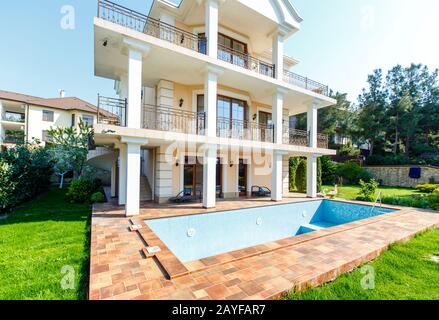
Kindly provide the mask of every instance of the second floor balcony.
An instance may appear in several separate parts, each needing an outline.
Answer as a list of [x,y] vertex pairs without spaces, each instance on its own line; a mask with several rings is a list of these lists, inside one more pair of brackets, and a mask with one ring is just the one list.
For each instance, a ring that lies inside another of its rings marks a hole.
[[[98,0],[98,18],[111,22],[136,31],[162,40],[187,49],[203,54],[207,54],[208,40],[203,33],[198,34],[190,32],[117,4],[107,0]],[[270,78],[276,78],[275,65],[271,63],[258,58],[248,53],[247,50],[237,50],[232,46],[226,46],[219,43],[217,59]],[[322,95],[329,96],[329,88],[325,85],[292,72],[284,69],[282,79],[284,82]]]
[[[150,105],[147,104],[142,106],[142,128],[152,130],[197,135],[206,135],[206,117],[204,112],[193,112],[180,109]],[[218,138],[244,140],[272,143],[274,142],[274,130],[275,128],[273,124],[263,124],[248,120],[239,120],[228,118],[218,117],[216,131]],[[98,123],[117,126],[126,127],[127,107],[127,99],[122,99],[110,98],[99,96],[98,107]],[[282,134],[283,143],[288,145],[303,146],[305,147],[310,145],[309,133],[305,131],[290,128],[288,122],[284,122]],[[328,149],[328,136],[319,134],[317,138],[318,148]]]
[[11,112],[7,111],[2,115],[1,119],[4,121],[18,123],[24,123],[25,121],[25,114],[23,113]]

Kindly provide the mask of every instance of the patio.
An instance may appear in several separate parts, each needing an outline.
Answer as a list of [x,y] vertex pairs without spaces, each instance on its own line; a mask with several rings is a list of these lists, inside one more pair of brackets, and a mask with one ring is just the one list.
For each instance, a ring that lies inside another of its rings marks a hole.
[[[123,208],[108,204],[95,206],[92,219],[92,230],[89,298],[94,299],[262,299],[270,299],[279,297],[294,288],[299,290],[324,283],[333,279],[339,275],[375,258],[392,243],[409,239],[418,233],[439,226],[439,215],[433,212],[406,208],[396,212],[319,231],[258,246],[184,264],[179,261],[142,221],[162,217],[196,214],[261,206],[270,206],[278,204],[265,199],[242,199],[233,201],[218,201],[217,208],[210,210],[203,210],[200,204],[170,205],[158,206],[152,203],[142,203],[142,215],[132,220],[123,216]],[[143,249],[147,246],[159,244],[163,251],[155,257],[146,259]],[[296,195],[291,195],[280,204],[309,200]],[[143,228],[138,232],[129,232],[129,226],[133,223],[143,224]]]

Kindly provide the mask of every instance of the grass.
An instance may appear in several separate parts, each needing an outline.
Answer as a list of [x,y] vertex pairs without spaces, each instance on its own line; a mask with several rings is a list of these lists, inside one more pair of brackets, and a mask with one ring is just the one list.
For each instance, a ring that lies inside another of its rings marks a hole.
[[[418,195],[423,194],[414,189],[409,188],[387,187],[379,187],[378,190],[382,192],[382,197],[392,196],[407,197],[414,195]],[[350,200],[355,200],[358,195],[360,188],[359,186],[345,186],[341,187],[338,187],[338,193],[337,198],[340,198]],[[321,190],[334,191],[334,186],[323,186]]]
[[361,269],[357,269],[351,273],[344,274],[331,283],[299,293],[292,292],[285,298],[289,300],[435,300],[439,299],[439,264],[430,260],[432,255],[439,256],[439,228],[417,236],[412,240],[406,243],[400,243],[392,245],[389,250],[385,252],[373,262],[367,265],[374,267],[375,277],[375,289],[362,289],[361,280],[366,275],[361,273]]
[[[0,300],[21,299],[51,299],[59,300],[86,299],[88,278],[89,258],[90,206],[67,203],[64,190],[54,189],[31,202],[25,204],[18,208],[4,220],[0,220]],[[74,282],[73,289],[64,290],[61,286],[61,281],[66,274],[61,272],[64,266],[71,266],[74,271]]]

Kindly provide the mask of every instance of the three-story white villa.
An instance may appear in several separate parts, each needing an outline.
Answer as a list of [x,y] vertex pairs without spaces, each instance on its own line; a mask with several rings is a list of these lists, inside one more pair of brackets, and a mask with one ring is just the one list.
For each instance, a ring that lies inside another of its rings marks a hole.
[[[162,0],[154,0],[148,16],[105,0],[98,3],[98,14],[94,21],[95,61],[95,75],[114,80],[117,98],[99,97],[98,108],[116,115],[116,119],[98,111],[98,118],[95,127],[95,143],[115,149],[119,157],[112,165],[112,193],[125,208],[128,216],[139,214],[140,200],[151,199],[161,204],[181,192],[201,199],[205,208],[215,207],[217,197],[228,199],[251,195],[253,186],[266,186],[271,190],[272,201],[280,201],[288,189],[288,161],[291,156],[302,156],[308,158],[307,179],[307,197],[317,197],[317,160],[318,156],[335,154],[328,146],[327,137],[317,132],[317,114],[319,109],[335,104],[335,100],[329,97],[328,87],[290,71],[298,61],[284,55],[284,44],[299,31],[302,19],[289,0],[184,0],[177,4]],[[307,112],[308,131],[300,131],[290,126],[289,117]],[[141,193],[150,190],[148,197]]]

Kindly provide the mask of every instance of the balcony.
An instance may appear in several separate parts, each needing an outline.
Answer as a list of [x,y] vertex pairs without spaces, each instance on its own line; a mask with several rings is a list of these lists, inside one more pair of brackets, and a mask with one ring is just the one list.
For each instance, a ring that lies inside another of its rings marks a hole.
[[25,121],[25,114],[13,112],[10,112],[6,111],[4,115],[2,116],[2,120],[4,121],[18,123],[24,123]]
[[273,64],[269,64],[249,55],[226,47],[218,44],[218,59],[232,64],[255,72],[269,77],[274,78],[275,74],[275,69]]
[[198,52],[206,52],[206,39],[163,22],[150,17],[107,0],[98,0],[98,17],[111,22],[160,39]]
[[[107,0],[98,0],[98,17],[102,19],[145,34],[174,44],[206,55],[207,47],[207,38],[186,31],[153,18]],[[275,78],[275,65],[263,61],[250,55],[219,45],[218,48],[218,59],[240,67],[271,78]],[[299,75],[284,69],[283,81],[325,96],[329,96],[329,90],[328,86],[324,85],[300,75]]]
[[[205,135],[205,112],[192,112],[180,109],[150,105],[144,105],[142,109],[142,128],[152,130],[198,135]],[[272,143],[274,142],[274,125],[265,125],[246,120],[236,120],[227,118],[217,117],[217,137],[229,139],[233,139],[254,141]],[[98,123],[103,124],[125,127],[126,123],[127,99],[110,98],[98,96]],[[309,146],[309,134],[305,131],[290,128],[288,123],[284,123],[283,128],[283,143],[289,145],[301,146],[305,147]],[[317,138],[318,148],[328,149],[328,135],[318,134]]]
[[[308,132],[306,131],[294,129],[289,127],[288,124],[284,124],[283,131],[283,143],[286,144],[293,145],[302,146],[306,147],[310,145],[309,136]],[[323,134],[317,134],[317,148],[328,149],[328,136]]]
[[294,73],[287,70],[284,70],[284,76],[283,78],[285,82],[292,84],[297,86],[311,91],[322,95],[329,96],[329,87],[320,83],[302,76]]

